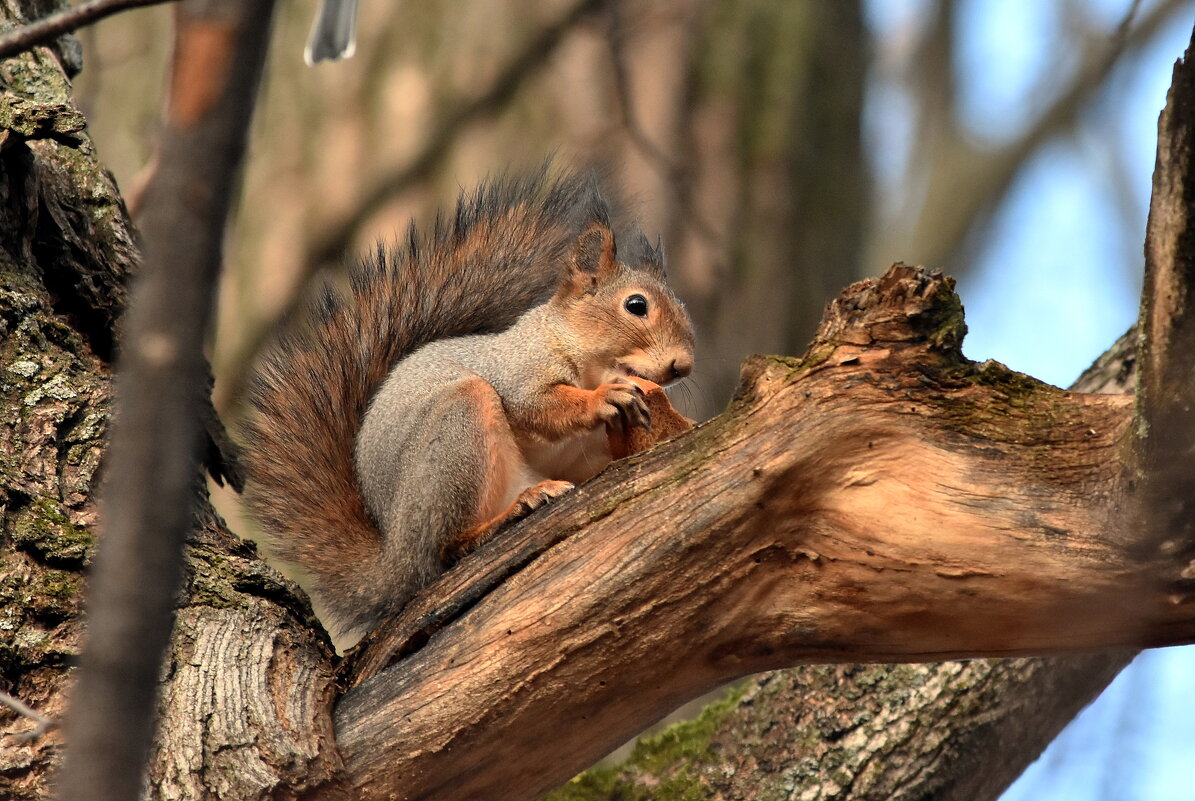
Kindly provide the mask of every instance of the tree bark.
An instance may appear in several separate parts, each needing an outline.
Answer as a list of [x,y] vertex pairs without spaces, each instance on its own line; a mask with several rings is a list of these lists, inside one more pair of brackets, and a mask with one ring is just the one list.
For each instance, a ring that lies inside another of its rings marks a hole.
[[[655,736],[641,738],[624,764],[590,770],[550,794],[551,801],[664,798],[683,795],[732,799],[803,797],[855,801],[912,801],[929,797],[946,801],[974,801],[997,798],[1081,708],[1091,701],[1132,658],[1133,652],[1112,652],[1054,658],[988,659],[920,665],[879,665],[809,666],[755,676],[693,721],[678,724]],[[1137,332],[1132,328],[1071,387],[1082,392],[1121,393],[1135,388]],[[835,705],[831,699],[848,699],[849,703]]]
[[[125,305],[124,283],[140,259],[128,214],[111,178],[97,162],[82,116],[71,105],[69,85],[53,50],[40,48],[0,63],[0,335],[2,425],[0,429],[0,687],[57,722],[63,717],[82,632],[81,599],[94,544],[95,499],[111,401],[110,364],[116,323]],[[266,566],[204,506],[191,538],[183,597],[159,707],[165,737],[157,742],[149,795],[174,798],[282,798],[328,779],[338,762],[331,740],[331,651],[318,625],[295,588]],[[58,727],[35,739],[23,737],[35,726],[6,708],[0,710],[0,797],[17,801],[50,798],[63,745]],[[24,8],[9,0],[0,6],[8,20],[24,20]]]
[[[740,675],[801,662],[928,660],[1187,642],[1195,635],[1191,611],[1169,601],[1172,583],[1153,560],[1140,561],[1121,529],[1130,401],[1122,396],[1069,394],[992,364],[971,365],[960,354],[962,311],[947,279],[898,265],[882,279],[855,284],[833,304],[811,350],[802,361],[759,357],[747,363],[739,396],[728,412],[691,433],[624,462],[526,522],[521,531],[565,535],[437,633],[417,652],[347,693],[337,707],[337,738],[355,792],[368,799],[401,788],[405,798],[488,797],[519,787],[527,799],[549,789],[691,696]],[[503,538],[467,561],[487,566],[508,546]],[[551,721],[586,720],[570,737]]]
[[[136,250],[121,200],[109,176],[96,164],[82,116],[71,106],[69,85],[53,50],[42,48],[0,64],[0,205],[0,421],[0,658],[0,687],[55,721],[65,712],[69,664],[78,653],[81,632],[82,572],[91,556],[96,512],[92,491],[102,454],[110,397],[108,367],[114,324],[124,305],[123,282],[136,260]],[[20,737],[35,726],[4,708],[0,718],[0,797],[18,800],[49,797],[48,782],[61,748],[61,732],[55,729],[32,741]],[[3,0],[0,11],[9,20],[24,19],[18,2]]]

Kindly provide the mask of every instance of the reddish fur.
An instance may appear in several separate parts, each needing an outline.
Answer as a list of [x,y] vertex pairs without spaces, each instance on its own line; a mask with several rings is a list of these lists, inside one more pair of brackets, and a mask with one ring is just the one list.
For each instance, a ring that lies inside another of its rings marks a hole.
[[550,498],[555,498],[573,487],[570,482],[549,479],[540,482],[522,491],[503,511],[463,533],[454,541],[444,548],[442,555],[446,560],[458,558],[474,549],[485,541],[505,523],[519,519],[540,506]]
[[352,290],[347,297],[327,289],[318,302],[309,328],[283,335],[261,360],[249,397],[255,410],[244,428],[249,480],[247,498],[277,555],[306,569],[314,589],[331,607],[334,628],[345,628],[384,578],[369,574],[376,566],[382,538],[365,507],[355,477],[355,438],[367,405],[395,362],[426,342],[453,336],[502,330],[530,307],[547,299],[558,285],[579,230],[606,211],[589,181],[578,177],[550,178],[546,169],[527,179],[495,182],[460,200],[454,217],[438,218],[431,237],[411,236],[406,248],[386,254],[382,249],[350,271]]
[[606,393],[613,391],[626,391],[626,384],[604,384],[592,391],[564,384],[554,386],[542,396],[542,402],[536,409],[533,417],[511,421],[517,439],[526,438],[535,439],[539,438],[558,439],[568,435],[593,429],[604,421],[600,413],[606,402]]
[[498,525],[510,518],[519,500],[504,508],[506,494],[521,460],[518,446],[513,436],[500,400],[491,386],[480,378],[473,378],[463,389],[472,396],[477,408],[476,418],[482,428],[486,441],[486,463],[478,466],[485,481],[474,526],[460,534],[441,548],[444,559],[457,558],[473,549],[497,529]]

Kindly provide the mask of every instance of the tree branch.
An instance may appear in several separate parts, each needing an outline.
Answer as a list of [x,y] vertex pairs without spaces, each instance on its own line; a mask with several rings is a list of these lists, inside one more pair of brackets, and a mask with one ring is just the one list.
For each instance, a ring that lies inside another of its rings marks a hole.
[[1139,544],[1143,553],[1176,566],[1173,576],[1178,585],[1171,602],[1181,606],[1195,597],[1195,470],[1195,374],[1190,363],[1195,349],[1195,89],[1195,38],[1183,58],[1175,65],[1172,83],[1159,124],[1159,141],[1147,229],[1145,256],[1146,265],[1141,322],[1148,348],[1142,360],[1139,406],[1140,468],[1145,483],[1139,495],[1138,519],[1145,522],[1147,534]]
[[[338,739],[354,791],[373,799],[400,785],[408,798],[509,797],[512,785],[531,798],[568,777],[684,700],[739,675],[803,662],[929,660],[1177,643],[1195,640],[1195,613],[1173,603],[1155,562],[1139,563],[1121,535],[1122,450],[1132,407],[1127,397],[1078,395],[1053,388],[991,363],[976,366],[961,357],[962,311],[949,279],[897,265],[884,278],[855,284],[833,304],[809,353],[802,361],[757,357],[746,364],[741,392],[729,412],[681,438],[621,463],[528,521],[517,536],[546,536],[546,547],[412,655],[349,692],[337,708]],[[511,544],[503,537],[474,560],[486,564]],[[585,721],[574,738],[560,732],[559,720]]]
[[1068,128],[1126,54],[1140,49],[1154,37],[1162,27],[1185,7],[1183,0],[1163,0],[1141,16],[1130,9],[1124,20],[1140,17],[1133,25],[1123,25],[1111,36],[1081,55],[1076,72],[1024,133],[1015,140],[998,148],[977,147],[960,129],[955,119],[942,122],[932,136],[941,154],[920,167],[929,177],[925,200],[903,232],[871,246],[871,253],[908,253],[916,247],[916,259],[924,264],[952,264],[972,223],[1001,198],[1032,154]]
[[[1053,658],[978,659],[927,664],[804,666],[754,676],[741,686],[742,697],[711,706],[695,721],[683,723],[655,737],[640,738],[628,762],[592,768],[546,797],[544,801],[607,801],[612,798],[656,798],[662,783],[683,783],[689,796],[697,798],[798,797],[833,786],[835,801],[994,801],[1074,716],[1131,660],[1133,652],[1114,651]],[[1135,359],[1139,338],[1134,328],[1127,333],[1076,381],[1072,392],[1131,393],[1136,384]]]
[[18,733],[9,732],[7,736],[12,736],[22,741],[36,739],[57,725],[56,721],[40,713],[14,696],[6,692],[0,691],[0,704],[9,708],[19,715],[32,721],[35,725],[33,729]]
[[160,4],[176,0],[91,0],[37,20],[0,37],[0,58],[7,58],[93,23],[103,18],[127,9]]

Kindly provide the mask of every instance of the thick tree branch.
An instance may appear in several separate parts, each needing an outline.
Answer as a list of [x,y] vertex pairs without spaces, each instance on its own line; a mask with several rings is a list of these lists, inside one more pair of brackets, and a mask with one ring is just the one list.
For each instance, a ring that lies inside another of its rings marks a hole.
[[1195,67],[1195,43],[1176,65],[1166,105],[1159,121],[1159,143],[1147,229],[1145,286],[1141,315],[1142,330],[1151,347],[1142,362],[1140,405],[1143,473],[1146,483],[1140,496],[1142,519],[1148,521],[1152,542],[1171,558],[1182,552],[1189,562],[1180,565],[1184,593],[1195,591],[1195,444],[1195,372],[1192,368],[1192,356],[1195,352]]
[[[957,349],[963,332],[961,307],[948,279],[897,265],[882,279],[855,284],[833,305],[809,354],[801,361],[757,357],[745,367],[744,386],[730,411],[694,432],[622,463],[527,522],[518,536],[537,534],[558,540],[407,659],[349,692],[337,709],[338,739],[354,789],[370,799],[402,786],[406,797],[487,797],[524,787],[528,799],[558,783],[688,697],[738,675],[804,662],[929,660],[1186,642],[1195,639],[1195,613],[1172,603],[1154,564],[1139,563],[1121,535],[1122,452],[1131,411],[1129,398],[1066,393],[995,365],[966,363]],[[574,739],[549,721],[585,721]],[[487,564],[507,540],[477,554]]]
[[[545,797],[554,801],[575,801],[666,797],[660,789],[680,784],[689,797],[735,800],[768,797],[799,797],[815,793],[845,801],[993,801],[1132,657],[1132,652],[1116,651],[1052,658],[978,659],[927,664],[804,666],[760,675],[745,682],[739,699],[709,707],[697,721],[680,724],[656,737],[641,738],[629,760],[615,766],[594,768]],[[1131,329],[1069,388],[1073,391],[1116,394],[1134,391],[1138,335]]]

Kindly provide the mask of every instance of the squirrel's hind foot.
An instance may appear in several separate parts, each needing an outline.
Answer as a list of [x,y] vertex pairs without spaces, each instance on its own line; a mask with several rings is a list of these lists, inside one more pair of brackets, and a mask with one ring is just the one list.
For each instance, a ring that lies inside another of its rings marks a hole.
[[491,520],[464,532],[445,544],[441,549],[441,561],[446,564],[453,564],[466,554],[474,550],[490,538],[505,525],[518,521],[552,500],[559,497],[572,490],[575,486],[572,482],[556,480],[544,480],[522,491],[504,511]]

